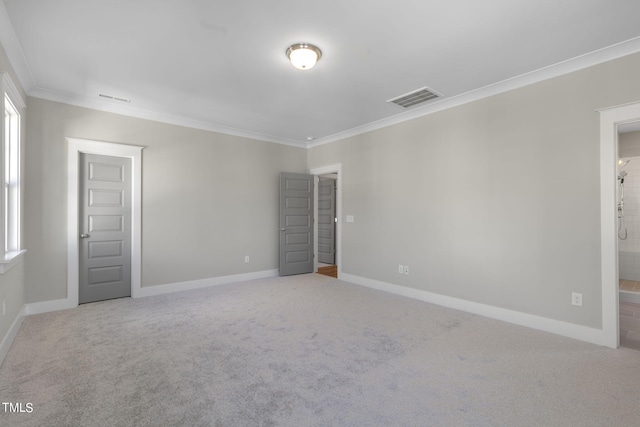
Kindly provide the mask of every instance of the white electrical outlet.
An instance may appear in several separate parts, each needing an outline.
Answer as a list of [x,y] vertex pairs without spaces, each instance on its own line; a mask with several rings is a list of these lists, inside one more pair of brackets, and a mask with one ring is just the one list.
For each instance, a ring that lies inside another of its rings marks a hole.
[[246,255],[248,256],[245,256],[244,261],[245,263],[249,263],[250,261],[250,256]]
[[405,265],[404,268],[404,273],[405,275],[409,275],[409,266]]
[[572,305],[578,306],[582,306],[582,299],[583,295],[580,293],[573,292],[572,295]]
[[403,274],[404,272],[404,267],[403,265],[399,265],[398,268],[398,272],[399,274]]

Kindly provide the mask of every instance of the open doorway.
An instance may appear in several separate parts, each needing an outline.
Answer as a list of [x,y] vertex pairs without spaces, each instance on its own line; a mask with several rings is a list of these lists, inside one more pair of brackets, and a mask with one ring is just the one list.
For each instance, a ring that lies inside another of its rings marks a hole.
[[618,129],[617,196],[617,215],[618,223],[617,227],[618,261],[620,292],[620,298],[631,302],[640,303],[640,171],[640,122],[621,124]]
[[600,110],[600,133],[601,225],[602,323],[602,328],[599,333],[593,336],[593,341],[617,349],[620,345],[621,318],[620,313],[620,281],[618,260],[619,240],[618,196],[620,175],[623,170],[618,168],[619,154],[620,147],[618,146],[619,128],[631,123],[640,121],[640,102]]
[[318,262],[317,273],[332,277],[337,278],[336,247],[336,225],[337,221],[336,210],[336,186],[337,174],[332,174],[320,175],[317,182],[318,194],[316,223],[317,225],[317,256]]
[[342,269],[341,258],[341,165],[334,165],[310,170],[311,174],[315,176],[316,183],[315,187],[314,232],[315,237],[314,242],[314,271],[327,276],[338,278]]
[[617,215],[618,225],[617,242],[619,293],[619,305],[620,345],[629,348],[640,349],[640,198],[640,121],[617,125]]

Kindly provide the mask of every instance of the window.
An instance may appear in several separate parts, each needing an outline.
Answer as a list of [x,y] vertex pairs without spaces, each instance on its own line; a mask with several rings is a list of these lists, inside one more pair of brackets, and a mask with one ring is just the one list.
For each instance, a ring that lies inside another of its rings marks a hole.
[[20,109],[25,106],[19,94],[6,73],[2,77],[2,87],[4,110],[4,120],[2,124],[2,140],[0,170],[3,184],[1,201],[2,225],[0,229],[1,254],[0,261],[0,274],[5,272],[14,265],[25,251],[21,249],[21,236],[20,189],[21,173],[20,169],[21,163],[20,153],[21,137],[21,118]]

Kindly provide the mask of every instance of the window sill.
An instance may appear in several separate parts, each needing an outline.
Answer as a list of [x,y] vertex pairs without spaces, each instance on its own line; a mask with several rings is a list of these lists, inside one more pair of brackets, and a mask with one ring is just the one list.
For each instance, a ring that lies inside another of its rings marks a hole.
[[16,265],[23,258],[25,253],[27,252],[25,248],[24,250],[14,251],[6,253],[4,257],[0,258],[0,274],[3,274],[7,272]]

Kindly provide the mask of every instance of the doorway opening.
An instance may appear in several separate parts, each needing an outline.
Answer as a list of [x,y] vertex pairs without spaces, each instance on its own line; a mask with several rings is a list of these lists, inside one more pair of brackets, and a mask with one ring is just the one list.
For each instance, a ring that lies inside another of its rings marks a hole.
[[600,153],[601,235],[601,272],[602,326],[598,338],[593,341],[612,348],[618,348],[620,344],[621,321],[619,259],[619,229],[618,206],[619,176],[618,163],[620,151],[619,142],[619,130],[632,123],[640,121],[640,103],[633,103],[600,110]]
[[619,299],[620,345],[629,348],[640,349],[640,122],[620,124],[617,128],[617,189],[616,193],[618,230],[617,240]]
[[343,167],[339,164],[319,168],[311,169],[309,174],[313,175],[316,183],[314,194],[315,203],[314,216],[314,272],[332,277],[338,278],[342,270],[341,251],[341,227],[342,193],[341,176]]
[[318,194],[317,211],[317,236],[318,246],[317,255],[318,263],[317,272],[327,276],[337,278],[336,247],[336,225],[337,221],[336,210],[336,186],[337,174],[320,175],[317,179]]

